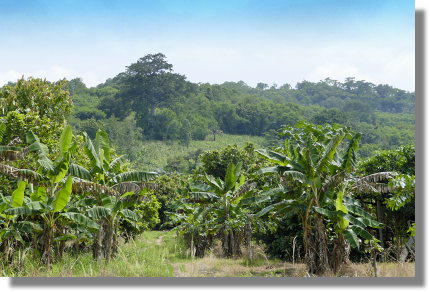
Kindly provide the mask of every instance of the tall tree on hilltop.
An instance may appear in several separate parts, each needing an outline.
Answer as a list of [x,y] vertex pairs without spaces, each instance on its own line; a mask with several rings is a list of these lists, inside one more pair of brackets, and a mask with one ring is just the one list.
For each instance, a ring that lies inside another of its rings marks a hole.
[[159,53],[147,55],[141,58],[136,62],[127,67],[127,70],[119,76],[122,80],[122,85],[120,90],[117,95],[117,99],[120,99],[122,107],[125,107],[136,112],[137,121],[139,126],[143,128],[146,135],[152,136],[155,130],[152,124],[155,113],[156,107],[168,107],[175,99],[185,95],[190,92],[193,88],[191,83],[187,81],[185,76],[172,72],[172,65],[167,62],[164,54]]

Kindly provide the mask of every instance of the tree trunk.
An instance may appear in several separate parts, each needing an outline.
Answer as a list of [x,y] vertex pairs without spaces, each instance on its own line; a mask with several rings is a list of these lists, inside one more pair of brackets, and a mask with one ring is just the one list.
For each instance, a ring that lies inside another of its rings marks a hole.
[[333,250],[330,259],[330,263],[331,267],[336,274],[344,265],[348,265],[350,264],[349,255],[350,251],[350,247],[348,243],[345,239],[342,233],[337,235],[339,236],[335,239],[334,244]]
[[51,267],[52,263],[52,248],[54,233],[54,229],[53,227],[48,225],[49,224],[45,224],[44,236],[43,247],[42,259],[42,263],[48,267]]
[[252,261],[253,260],[252,241],[252,222],[250,217],[248,215],[245,229],[245,238],[247,249],[247,254],[248,260]]
[[109,261],[112,255],[112,251],[113,235],[113,227],[111,223],[109,221],[105,226],[106,229],[105,230],[103,243],[104,253],[104,258],[108,260]]
[[112,252],[111,256],[115,258],[118,253],[118,236],[116,231],[114,227],[113,229],[113,233],[112,246]]
[[414,254],[415,246],[414,248],[415,241],[415,237],[411,236],[413,237],[410,237],[407,243],[403,247],[399,257],[399,261],[401,262],[405,262],[410,252],[413,256],[415,253]]
[[304,234],[305,250],[305,260],[308,270],[309,274],[322,275],[330,270],[328,255],[327,237],[324,226],[322,217],[318,214],[315,218],[315,224]]
[[[384,223],[383,220],[383,211],[381,202],[378,198],[376,201],[376,205],[377,217],[378,222]],[[384,228],[379,228],[378,230],[378,234],[380,242],[380,246],[384,249],[385,249],[384,234]],[[381,260],[384,261],[385,261],[385,251],[381,252]]]
[[373,250],[372,253],[372,265],[374,272],[374,277],[378,277],[378,273],[377,260],[377,254],[375,250]]
[[94,234],[92,249],[93,255],[93,259],[97,261],[101,260],[102,256],[102,251],[103,225],[103,221],[102,223],[101,221],[99,230]]
[[5,239],[2,243],[1,245],[2,249],[3,257],[6,263],[11,264],[13,258],[11,250],[11,244],[9,239]]

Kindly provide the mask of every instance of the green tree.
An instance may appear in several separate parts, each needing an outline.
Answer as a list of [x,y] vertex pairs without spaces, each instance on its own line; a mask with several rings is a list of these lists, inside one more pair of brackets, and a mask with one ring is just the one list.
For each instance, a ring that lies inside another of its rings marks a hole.
[[136,62],[127,67],[126,71],[120,75],[122,85],[120,91],[117,96],[122,102],[122,107],[127,107],[134,110],[137,115],[138,125],[144,129],[147,135],[151,137],[157,133],[157,126],[153,124],[154,118],[156,114],[156,108],[165,107],[175,99],[183,95],[193,89],[191,83],[187,82],[185,76],[178,74],[172,72],[172,65],[167,62],[165,55],[159,53],[157,54],[150,54],[141,58]]
[[1,107],[0,116],[0,123],[5,124],[6,128],[2,136],[3,143],[7,144],[17,137],[23,144],[25,140],[25,136],[28,131],[32,131],[45,143],[50,147],[55,147],[56,142],[59,137],[64,126],[65,120],[71,112],[72,108],[72,101],[68,92],[63,89],[65,85],[65,81],[60,81],[53,83],[40,79],[30,78],[26,80],[22,78],[15,85],[6,85],[0,89],[0,103]]

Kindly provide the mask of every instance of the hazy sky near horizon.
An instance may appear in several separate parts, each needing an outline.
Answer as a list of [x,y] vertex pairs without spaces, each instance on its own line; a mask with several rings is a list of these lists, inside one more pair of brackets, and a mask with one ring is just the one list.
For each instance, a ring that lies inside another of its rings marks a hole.
[[52,81],[64,78],[81,77],[88,86],[94,86],[124,71],[127,66],[149,53],[164,53],[176,72],[186,75],[189,81],[216,83],[242,80],[252,86],[259,82],[294,85],[302,80],[319,81],[327,77],[342,81],[348,76],[378,84],[387,84],[410,91],[414,91],[415,9],[413,0],[222,0],[212,1],[184,0],[139,1],[127,0],[64,0],[60,1],[38,0],[0,0],[0,86],[23,76],[43,77]]

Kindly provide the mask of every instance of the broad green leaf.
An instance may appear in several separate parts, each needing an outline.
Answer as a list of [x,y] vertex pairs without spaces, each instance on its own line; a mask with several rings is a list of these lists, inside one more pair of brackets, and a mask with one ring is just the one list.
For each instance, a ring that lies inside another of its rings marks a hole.
[[218,190],[222,190],[223,188],[223,187],[214,177],[210,175],[206,175],[205,178],[206,182],[210,185]]
[[297,171],[288,170],[284,172],[283,171],[283,175],[287,177],[290,177],[296,181],[298,181],[302,183],[309,183],[309,182],[306,176],[302,173]]
[[59,161],[55,167],[55,171],[56,173],[53,180],[55,184],[59,182],[67,175],[69,167],[70,159],[70,155],[67,153],[65,153],[63,158]]
[[62,156],[63,155],[70,149],[72,142],[73,135],[72,133],[72,129],[70,125],[67,125],[63,130],[59,140],[59,145]]
[[120,196],[120,198],[122,198],[130,196],[135,195],[135,193],[131,191],[129,192],[127,192]]
[[117,198],[113,196],[109,196],[107,195],[102,197],[102,205],[107,208],[112,209],[114,208],[117,202]]
[[111,161],[111,149],[109,140],[108,135],[105,131],[101,130],[97,130],[95,141],[96,147],[100,149],[99,152],[100,154],[100,150],[103,150],[103,158],[105,159],[101,159],[104,164],[106,169],[109,168],[109,164]]
[[366,228],[366,225],[358,218],[356,218],[350,214],[345,214],[344,217],[346,219],[354,225],[361,226],[359,227]]
[[68,219],[77,224],[84,226],[88,228],[97,229],[99,229],[99,225],[97,223],[86,216],[80,213],[70,212],[64,212],[66,213],[61,213],[61,216]]
[[373,237],[369,232],[364,229],[360,227],[355,225],[350,228],[359,236],[363,238],[368,240],[372,240],[373,238]]
[[123,209],[120,211],[120,215],[125,218],[131,221],[138,222],[142,219],[141,218],[139,215],[132,211],[128,209]]
[[256,213],[254,216],[256,218],[260,217],[264,215],[273,210],[281,205],[286,204],[288,204],[289,201],[282,201],[268,206]]
[[14,146],[0,145],[0,154],[1,152],[12,151],[21,151],[22,149],[22,147]]
[[14,227],[21,232],[28,233],[30,233],[34,231],[37,232],[42,232],[43,230],[43,228],[38,224],[33,222],[27,221],[20,221],[16,223],[15,222]]
[[321,173],[324,168],[328,165],[328,162],[332,160],[334,156],[338,149],[339,144],[341,143],[345,136],[345,134],[343,131],[332,137],[328,145],[324,146],[324,152],[321,156],[321,157],[316,166],[316,173]]
[[99,171],[102,171],[102,165],[97,152],[96,151],[92,142],[87,133],[84,132],[83,134],[85,143],[84,145],[84,149],[86,154],[90,160],[93,168],[95,168]]
[[99,206],[95,206],[88,210],[87,212],[90,217],[96,220],[99,220],[103,218],[107,218],[111,216],[111,210],[105,207]]
[[109,168],[111,171],[118,170],[119,165],[120,167],[121,162],[125,160],[126,156],[124,155],[122,155],[118,157],[114,159],[113,159],[109,166]]
[[259,149],[261,150],[256,150],[257,153],[262,156],[267,160],[271,162],[275,163],[279,165],[284,166],[288,165],[288,164],[290,160],[288,157],[282,154],[277,152],[264,149]]
[[63,241],[72,239],[76,239],[78,237],[75,235],[69,234],[65,234],[54,238],[54,241]]
[[[343,203],[343,196],[344,194],[342,190],[337,193],[337,197],[335,203],[336,207],[336,211],[339,211],[346,214],[348,213],[348,209],[346,207]],[[340,230],[343,230],[347,228],[349,224],[349,221],[345,218],[347,217],[338,217],[338,225]]]
[[37,160],[37,161],[39,165],[43,168],[45,172],[53,173],[55,170],[54,164],[53,163],[47,156],[43,155]]
[[237,166],[232,163],[229,163],[227,167],[225,179],[225,187],[224,191],[228,191],[234,188],[237,178],[235,174],[236,167]]
[[53,212],[57,212],[63,210],[66,206],[70,198],[72,191],[73,180],[72,176],[69,176],[66,181],[63,188],[59,191],[58,192],[54,201],[53,202]]
[[27,144],[33,144],[35,142],[40,142],[40,141],[37,135],[34,134],[34,132],[30,130],[30,131],[26,133],[26,140]]
[[14,207],[16,208],[12,208],[5,210],[4,209],[4,214],[11,215],[31,215],[38,214],[39,212],[39,211],[34,209],[30,209],[26,207]]
[[347,209],[354,214],[367,219],[372,219],[372,215],[368,213],[358,206],[356,205],[346,204]]
[[26,186],[26,182],[22,181],[20,181],[19,180],[17,189],[14,190],[12,194],[12,199],[11,206],[14,207],[21,207],[23,203],[24,199],[24,194]]
[[71,163],[69,166],[68,174],[73,176],[79,178],[87,180],[91,180],[92,178],[92,177],[89,171],[85,168],[77,164]]
[[325,216],[329,218],[334,220],[338,219],[338,215],[340,215],[335,211],[328,210],[324,208],[318,207],[314,207],[314,208],[316,212]]
[[256,174],[257,174],[278,173],[280,171],[280,167],[278,166],[271,166],[273,167],[268,167],[262,168],[257,171],[256,170]]
[[45,188],[40,186],[38,187],[37,187],[36,191],[31,194],[30,195],[30,199],[33,201],[44,201],[47,196],[47,193]]
[[350,244],[352,248],[359,248],[360,244],[360,240],[359,239],[354,231],[348,228],[349,229],[345,229],[343,232],[345,238]]

